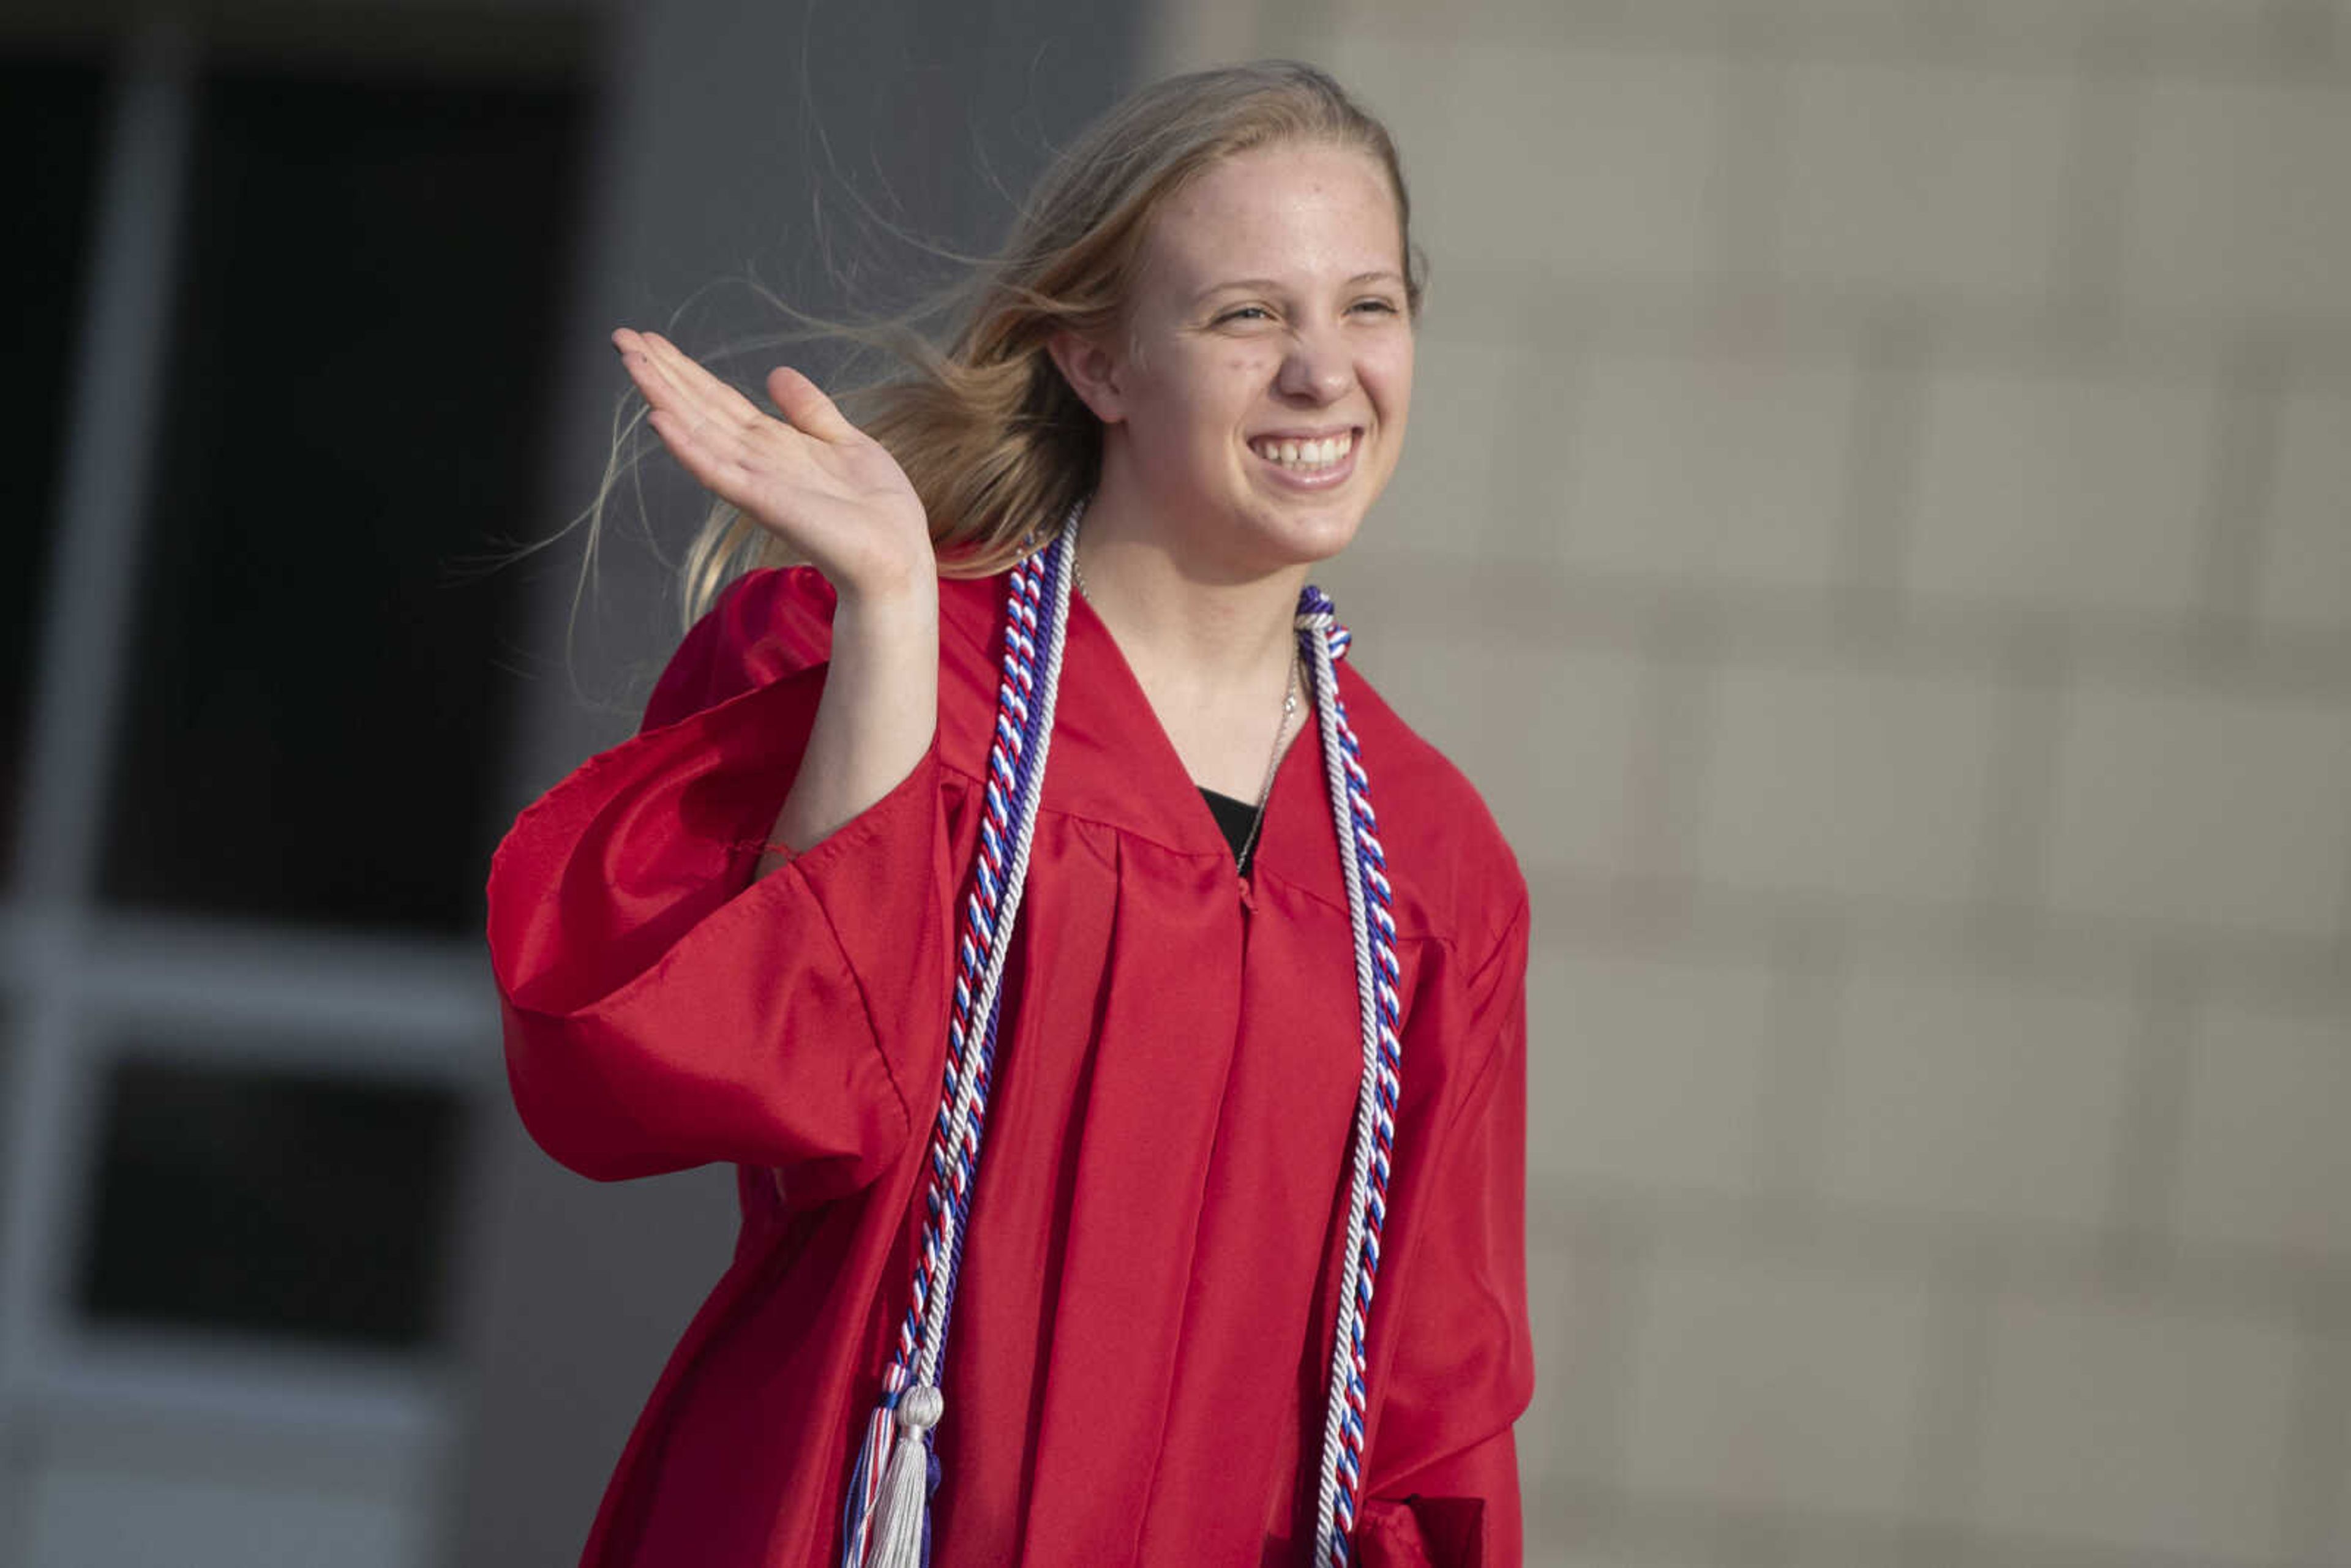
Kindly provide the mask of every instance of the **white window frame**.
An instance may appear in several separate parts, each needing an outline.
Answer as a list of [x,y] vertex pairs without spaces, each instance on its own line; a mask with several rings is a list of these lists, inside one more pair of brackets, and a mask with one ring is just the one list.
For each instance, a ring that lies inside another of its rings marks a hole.
[[[100,151],[84,311],[67,372],[70,396],[49,573],[42,590],[13,879],[0,899],[0,1561],[25,1561],[30,1460],[85,1451],[168,1464],[173,1442],[258,1485],[281,1484],[290,1456],[340,1455],[337,1464],[307,1466],[313,1484],[406,1501],[423,1511],[413,1538],[436,1541],[448,1500],[435,1488],[457,1440],[461,1412],[452,1352],[371,1353],[91,1328],[73,1310],[73,1271],[88,1223],[104,1080],[124,1044],[223,1066],[266,1061],[316,1074],[442,1083],[470,1107],[504,1090],[496,1074],[496,1011],[478,944],[107,909],[98,892],[110,781],[123,738],[142,540],[154,506],[152,487],[197,108],[199,46],[183,27],[161,20],[131,34],[114,71]],[[452,1214],[452,1262],[464,1252]]]

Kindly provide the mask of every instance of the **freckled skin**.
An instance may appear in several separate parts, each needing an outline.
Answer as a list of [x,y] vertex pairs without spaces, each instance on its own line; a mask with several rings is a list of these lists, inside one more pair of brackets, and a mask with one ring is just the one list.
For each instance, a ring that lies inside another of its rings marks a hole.
[[[1228,158],[1164,205],[1145,241],[1123,346],[1090,401],[1105,422],[1103,493],[1140,510],[1195,563],[1241,579],[1329,558],[1346,546],[1395,469],[1408,414],[1414,356],[1398,214],[1382,167],[1364,152],[1317,144],[1282,144]],[[1354,429],[1353,474],[1331,490],[1307,493],[1290,487],[1247,446],[1249,437],[1275,431],[1329,431]]]

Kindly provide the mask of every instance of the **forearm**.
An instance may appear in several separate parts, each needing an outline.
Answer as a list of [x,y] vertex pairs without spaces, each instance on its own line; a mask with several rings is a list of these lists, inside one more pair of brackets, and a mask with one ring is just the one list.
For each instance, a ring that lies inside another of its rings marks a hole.
[[[931,744],[936,722],[938,650],[937,581],[926,571],[887,591],[841,592],[834,612],[830,667],[803,759],[774,824],[772,841],[804,852],[883,798],[913,769]],[[760,875],[786,862],[787,856],[771,849],[758,862]]]

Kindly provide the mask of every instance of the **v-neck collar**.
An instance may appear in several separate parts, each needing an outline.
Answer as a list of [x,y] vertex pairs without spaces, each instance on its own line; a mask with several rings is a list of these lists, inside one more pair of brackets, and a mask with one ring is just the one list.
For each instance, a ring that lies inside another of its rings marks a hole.
[[[1230,847],[1113,635],[1086,600],[1072,591],[1040,809],[1103,822],[1184,853],[1222,859],[1238,876]],[[1006,573],[985,578],[943,580],[940,586],[944,673],[961,686],[954,700],[941,693],[942,757],[951,766],[975,778],[984,777],[1000,673]],[[1251,860],[1250,881],[1270,873],[1343,907],[1344,895],[1322,761],[1317,713],[1311,704],[1276,768]]]

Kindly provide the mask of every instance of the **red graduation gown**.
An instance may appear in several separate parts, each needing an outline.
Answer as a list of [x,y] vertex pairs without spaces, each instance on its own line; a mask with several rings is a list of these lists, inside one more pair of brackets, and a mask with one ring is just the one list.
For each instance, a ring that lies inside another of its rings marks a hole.
[[[929,1127],[941,1094],[952,938],[972,862],[1000,658],[1004,578],[942,581],[940,717],[929,752],[885,797],[795,862],[754,882],[752,868],[804,747],[826,673],[832,591],[806,568],[745,577],[687,636],[655,689],[640,736],[589,761],[521,815],[493,860],[488,927],[515,1103],[544,1149],[585,1176],[613,1180],[724,1160],[738,1166],[742,1223],[735,1258],[674,1352],[622,1458],[586,1549],[590,1568],[830,1568],[849,1465],[908,1299]],[[989,1120],[946,1363],[933,1563],[941,1568],[1006,1564],[1294,1564],[1308,1562],[1361,1043],[1350,930],[1317,734],[1301,734],[1280,766],[1248,883],[1107,630],[1075,596],[1025,899],[1009,950]],[[1373,1322],[1363,1563],[1516,1564],[1521,1549],[1512,1426],[1532,1389],[1523,1257],[1525,882],[1472,787],[1342,663],[1393,878],[1405,1023],[1395,1171]]]

